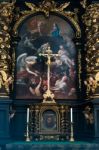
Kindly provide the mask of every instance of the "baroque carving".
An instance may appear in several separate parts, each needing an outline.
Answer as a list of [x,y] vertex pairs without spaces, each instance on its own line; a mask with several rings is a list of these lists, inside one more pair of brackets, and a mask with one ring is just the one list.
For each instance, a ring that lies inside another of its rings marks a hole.
[[94,118],[93,114],[92,109],[90,106],[86,106],[83,112],[84,115],[87,122],[87,123],[92,124],[94,123]]
[[99,52],[98,54],[99,48],[99,4],[91,4],[93,5],[89,5],[86,10],[85,14],[83,16],[83,21],[86,26],[87,44],[86,42],[85,48],[86,52],[86,56],[87,68],[86,66],[87,74],[87,78],[85,82],[84,81],[87,90],[87,94],[88,98],[94,98],[99,97],[98,88],[99,90]]
[[84,9],[87,7],[87,0],[82,0],[80,3]]
[[27,7],[28,6],[31,10],[32,12],[36,12],[40,11],[45,13],[46,16],[49,16],[49,12],[52,11],[53,12],[54,11],[55,12],[60,11],[60,12],[64,11],[64,9],[68,7],[70,3],[70,2],[65,3],[60,5],[61,6],[57,6],[56,2],[55,2],[51,0],[45,0],[38,6],[37,6],[32,3],[25,2],[27,3],[25,3]]
[[10,38],[11,40],[10,31],[11,30],[10,26],[13,16],[14,3],[5,2],[1,2],[0,5],[0,96],[8,96],[9,92],[9,84],[11,84],[12,80],[11,74],[10,69],[11,71],[11,62],[10,47],[11,49],[10,44]]

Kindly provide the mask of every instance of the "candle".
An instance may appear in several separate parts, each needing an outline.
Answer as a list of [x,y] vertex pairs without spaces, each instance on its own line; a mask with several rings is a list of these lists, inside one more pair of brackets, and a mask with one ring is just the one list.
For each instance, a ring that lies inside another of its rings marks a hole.
[[70,117],[71,115],[70,119],[71,117],[71,122],[73,122],[73,109],[71,107],[70,112]]
[[29,108],[27,108],[27,123],[29,123]]

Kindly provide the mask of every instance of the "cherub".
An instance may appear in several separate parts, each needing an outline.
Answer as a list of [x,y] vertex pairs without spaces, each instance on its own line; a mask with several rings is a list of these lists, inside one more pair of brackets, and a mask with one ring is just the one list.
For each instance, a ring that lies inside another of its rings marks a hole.
[[5,87],[7,91],[8,93],[9,91],[9,86],[12,82],[12,77],[10,76],[9,78],[6,72],[2,70],[1,72],[0,70],[0,88],[1,90],[2,86],[6,86]]

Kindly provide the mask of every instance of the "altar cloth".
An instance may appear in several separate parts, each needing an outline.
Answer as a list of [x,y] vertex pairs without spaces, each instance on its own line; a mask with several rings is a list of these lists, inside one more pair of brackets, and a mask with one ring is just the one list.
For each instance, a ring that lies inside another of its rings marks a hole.
[[6,150],[99,150],[99,144],[95,143],[83,142],[79,141],[81,142],[15,142],[6,144]]

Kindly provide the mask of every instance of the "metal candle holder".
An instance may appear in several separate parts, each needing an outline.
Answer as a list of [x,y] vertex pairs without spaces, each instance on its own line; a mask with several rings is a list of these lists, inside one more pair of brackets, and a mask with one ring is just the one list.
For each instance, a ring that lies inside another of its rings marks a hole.
[[71,126],[70,137],[70,141],[73,142],[74,142],[74,137],[73,126],[73,122],[71,122]]
[[32,140],[30,140],[29,131],[29,122],[27,122],[26,135],[26,141],[28,142]]

